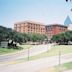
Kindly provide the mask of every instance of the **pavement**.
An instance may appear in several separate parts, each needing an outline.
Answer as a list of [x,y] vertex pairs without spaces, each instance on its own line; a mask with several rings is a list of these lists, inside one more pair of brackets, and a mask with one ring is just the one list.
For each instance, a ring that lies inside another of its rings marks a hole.
[[68,71],[63,71],[66,72],[72,72],[72,70],[66,70]]
[[[22,63],[15,64],[7,65],[0,65],[0,71],[3,72],[37,72],[42,69],[45,68],[54,66],[59,64],[59,56],[55,56],[51,57],[43,58],[42,59],[30,61]],[[66,55],[62,55],[61,58],[61,64],[66,63],[72,61],[72,54],[64,54]]]

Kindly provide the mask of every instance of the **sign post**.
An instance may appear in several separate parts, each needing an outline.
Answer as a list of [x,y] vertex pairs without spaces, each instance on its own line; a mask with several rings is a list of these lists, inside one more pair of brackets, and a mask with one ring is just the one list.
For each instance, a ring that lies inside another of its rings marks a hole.
[[28,49],[28,62],[29,60],[29,53],[30,55],[29,47]]
[[59,72],[61,72],[61,48],[59,48]]

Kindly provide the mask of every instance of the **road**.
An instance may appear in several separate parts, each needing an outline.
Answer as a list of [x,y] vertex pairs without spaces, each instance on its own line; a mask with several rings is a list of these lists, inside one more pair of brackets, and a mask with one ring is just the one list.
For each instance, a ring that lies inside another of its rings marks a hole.
[[[44,58],[37,60],[27,62],[23,63],[16,64],[8,65],[0,65],[0,71],[3,72],[37,72],[41,69],[49,67],[56,65],[60,64],[59,63],[59,56],[54,56],[52,57]],[[61,58],[61,64],[64,63],[72,61],[72,54],[65,54],[67,55],[62,55]]]
[[66,70],[68,71],[63,71],[66,72],[72,72],[72,70]]
[[[12,61],[18,59],[28,57],[28,50],[24,50],[24,51],[18,53],[7,55],[0,55],[0,62]],[[49,49],[50,49],[51,44],[46,44],[48,45],[36,45],[31,48],[29,48],[29,56],[32,56],[40,53],[45,52]]]

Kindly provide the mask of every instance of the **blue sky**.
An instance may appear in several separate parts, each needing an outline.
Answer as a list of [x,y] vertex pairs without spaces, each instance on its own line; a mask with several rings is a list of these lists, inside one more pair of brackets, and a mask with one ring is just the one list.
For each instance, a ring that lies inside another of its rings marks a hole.
[[0,0],[0,25],[8,27],[13,28],[14,24],[15,23],[21,21],[29,20],[34,21],[41,22],[47,24],[52,24],[56,23],[63,24],[66,17],[67,15],[71,16],[69,17],[72,18],[72,11],[71,13],[70,9],[72,5],[70,2],[66,3],[65,0]]

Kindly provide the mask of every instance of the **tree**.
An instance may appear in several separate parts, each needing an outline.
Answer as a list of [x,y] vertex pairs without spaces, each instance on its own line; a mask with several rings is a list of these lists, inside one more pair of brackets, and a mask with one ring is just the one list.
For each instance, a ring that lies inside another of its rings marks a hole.
[[9,40],[13,40],[15,42],[21,43],[29,41],[38,42],[45,41],[43,40],[47,39],[47,36],[41,34],[33,33],[27,33],[29,34],[24,33],[20,33],[15,31],[10,28],[8,28],[0,26],[0,42],[4,40],[7,40],[5,41]]
[[28,41],[38,42],[43,41],[48,38],[46,37],[48,36],[44,35],[35,33],[29,33],[28,35],[27,33],[28,39]]
[[68,41],[72,41],[72,31],[69,31],[59,34],[53,36],[52,39],[53,41],[58,42],[61,44],[68,44]]
[[24,42],[24,37],[21,33],[15,32],[17,33],[14,33],[13,37],[13,41],[20,43],[20,44]]
[[4,40],[6,40],[6,41],[11,39],[12,40],[20,43],[23,42],[23,38],[24,38],[23,34],[15,31],[10,28],[5,28],[7,27],[0,26],[0,42]]

